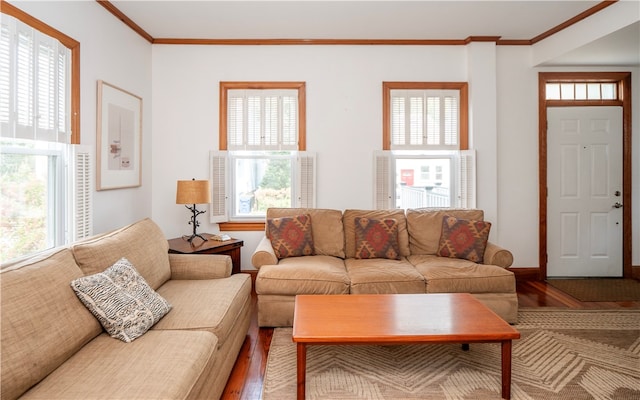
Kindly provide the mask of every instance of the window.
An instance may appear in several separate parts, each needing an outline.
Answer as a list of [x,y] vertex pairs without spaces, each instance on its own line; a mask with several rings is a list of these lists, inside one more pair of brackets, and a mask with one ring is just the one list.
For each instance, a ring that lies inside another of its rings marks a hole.
[[220,151],[211,154],[211,176],[213,191],[213,200],[211,216],[211,222],[224,222],[229,221],[244,222],[263,220],[269,207],[313,207],[315,203],[314,183],[315,179],[315,156],[305,151],[305,84],[301,82],[221,82]]
[[466,83],[383,82],[383,150],[374,155],[375,180],[374,201],[376,208],[462,207],[475,207],[475,153],[467,149],[468,143],[468,96]]
[[[82,235],[89,235],[87,214],[90,210],[75,202],[78,194],[73,190],[75,183],[88,179],[89,164],[82,170],[74,168],[76,157],[85,156],[77,147],[68,146],[78,138],[77,133],[72,140],[72,127],[77,118],[72,118],[72,110],[77,104],[72,100],[76,87],[71,85],[73,50],[59,40],[32,27],[24,21],[40,26],[44,25],[7,4],[3,2],[3,13],[0,29],[0,127],[1,131],[0,202],[2,213],[1,240],[2,252],[0,263],[63,244]],[[81,216],[87,223],[80,231],[76,229],[77,216]],[[56,35],[54,30],[47,28],[49,34]],[[86,185],[81,185],[83,190],[91,191]]]
[[564,82],[560,83],[548,83],[545,85],[546,95],[546,100],[574,100],[578,101],[595,100],[618,100],[617,87],[617,83],[607,82]]

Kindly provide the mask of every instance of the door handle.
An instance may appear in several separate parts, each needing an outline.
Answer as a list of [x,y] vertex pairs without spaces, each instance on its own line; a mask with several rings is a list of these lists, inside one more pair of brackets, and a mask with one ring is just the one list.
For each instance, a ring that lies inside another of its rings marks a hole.
[[613,206],[613,208],[622,208],[623,206],[624,205],[619,202],[616,202]]

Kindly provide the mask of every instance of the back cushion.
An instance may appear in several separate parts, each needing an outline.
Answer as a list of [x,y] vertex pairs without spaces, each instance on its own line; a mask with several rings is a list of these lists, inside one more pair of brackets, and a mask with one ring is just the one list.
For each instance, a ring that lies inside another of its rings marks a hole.
[[483,221],[484,215],[483,210],[471,209],[436,209],[424,208],[422,209],[408,209],[406,213],[407,221],[407,227],[409,234],[409,243],[411,254],[434,255],[438,252],[439,244],[442,231],[442,223],[443,217],[447,215],[462,219]]
[[347,258],[355,258],[356,252],[356,244],[355,217],[363,217],[372,220],[396,219],[397,223],[397,227],[398,245],[400,256],[406,256],[410,255],[407,225],[404,210],[400,209],[384,210],[344,210],[343,221],[345,237],[346,254]]
[[75,244],[72,248],[76,260],[85,275],[89,275],[102,272],[123,257],[128,259],[154,290],[170,279],[171,274],[168,253],[168,242],[160,228],[151,219],[145,219],[112,232]]
[[315,255],[325,255],[343,258],[345,257],[344,244],[344,237],[342,221],[342,212],[338,210],[324,209],[298,208],[268,208],[266,216],[267,219],[273,218],[290,217],[305,214],[309,214],[311,218],[311,226]]
[[77,298],[70,285],[71,280],[82,277],[84,273],[77,267],[70,249],[63,249],[50,254],[35,258],[3,268],[0,275],[2,299],[1,306],[1,378],[3,399],[15,399],[54,370],[92,339],[102,332],[102,328],[98,322]]

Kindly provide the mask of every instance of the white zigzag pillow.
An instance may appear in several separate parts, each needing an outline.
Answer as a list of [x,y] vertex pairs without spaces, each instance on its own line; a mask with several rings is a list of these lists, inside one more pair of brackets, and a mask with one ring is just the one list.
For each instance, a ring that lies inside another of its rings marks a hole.
[[112,338],[116,338],[128,343],[141,336],[171,310],[172,305],[150,287],[146,281],[126,258],[122,258],[113,265],[100,273],[79,278],[72,281],[71,286],[80,300],[99,321]]

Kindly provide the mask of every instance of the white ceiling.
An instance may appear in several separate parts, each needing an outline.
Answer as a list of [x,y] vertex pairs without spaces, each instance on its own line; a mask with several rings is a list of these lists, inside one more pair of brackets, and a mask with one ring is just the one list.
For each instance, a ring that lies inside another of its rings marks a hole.
[[[248,1],[243,0],[225,1],[162,1],[148,0],[140,1],[122,0],[110,2],[154,38],[159,39],[411,39],[425,40],[442,39],[462,40],[472,36],[498,36],[503,40],[529,40],[553,28],[601,2],[588,0],[550,1],[519,1],[509,0],[487,1],[418,1],[361,1],[272,1],[268,0]],[[637,24],[616,33],[610,38],[604,38],[557,60],[564,64],[603,64],[602,51],[607,50],[606,63],[625,62],[617,65],[640,65],[640,33]]]

